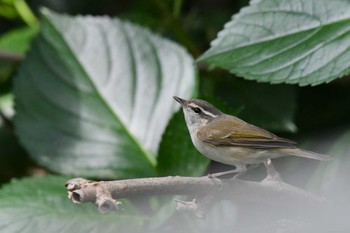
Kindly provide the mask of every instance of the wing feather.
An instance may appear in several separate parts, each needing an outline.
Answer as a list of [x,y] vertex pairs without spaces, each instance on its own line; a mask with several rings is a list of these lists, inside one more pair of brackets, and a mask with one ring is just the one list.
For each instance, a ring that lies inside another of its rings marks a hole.
[[279,137],[265,130],[255,126],[247,123],[237,118],[230,116],[226,116],[218,120],[213,120],[209,125],[204,127],[197,132],[197,137],[201,140],[214,146],[239,146],[253,148],[264,148],[268,149],[277,148],[293,148],[297,145],[295,142],[290,140]]

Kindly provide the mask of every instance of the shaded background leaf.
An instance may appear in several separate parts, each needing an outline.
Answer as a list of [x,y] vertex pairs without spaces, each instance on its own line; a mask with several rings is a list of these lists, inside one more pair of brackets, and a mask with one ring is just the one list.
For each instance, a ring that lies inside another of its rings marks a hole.
[[[296,89],[294,87],[285,85],[274,85],[262,84],[256,85],[256,83],[251,81],[230,77],[226,74],[221,74],[216,77],[204,76],[201,83],[201,93],[205,96],[214,96],[224,101],[234,109],[234,112],[226,112],[222,109],[220,109],[226,113],[235,115],[250,123],[275,132],[296,132],[297,128],[294,121],[297,103]],[[215,106],[220,107],[215,104]]]
[[350,72],[349,58],[350,54],[349,46],[350,42],[349,32],[350,12],[350,2],[339,0],[332,1],[331,5],[327,0],[306,0],[293,1],[283,0],[279,1],[269,0],[251,1],[250,6],[242,9],[239,14],[233,16],[231,21],[226,24],[224,29],[218,33],[218,38],[211,43],[211,48],[200,57],[198,61],[206,61],[211,64],[222,67],[242,77],[262,82],[279,83],[296,83],[302,85],[314,85],[331,81]]
[[188,97],[192,94],[194,83],[194,74],[191,56],[187,54],[183,48],[169,41],[152,34],[147,30],[135,25],[106,17],[71,17],[56,14],[45,10],[41,34],[34,42],[31,50],[23,64],[15,81],[16,110],[15,125],[20,139],[35,160],[40,164],[50,169],[67,174],[101,177],[117,178],[155,175],[155,156],[164,130],[171,116],[179,107],[172,99],[173,95]]
[[68,177],[48,176],[49,177],[30,178],[14,181],[10,184],[5,185],[0,192],[0,228],[2,232],[12,233],[17,232],[41,232],[44,230],[47,232],[109,232],[119,231],[117,232],[136,232],[147,219],[136,212],[127,205],[128,209],[126,212],[116,212],[107,216],[99,214],[94,205],[76,205],[67,200],[66,190],[63,185]]
[[18,140],[10,129],[0,126],[0,184],[7,180],[7,182],[11,179],[15,177],[19,177],[28,174],[28,169],[29,171],[28,165],[30,165],[30,161],[26,153],[23,148],[19,146]]
[[0,50],[19,54],[23,55],[28,49],[32,40],[39,30],[39,25],[35,26],[18,29],[13,30],[3,35],[0,39]]

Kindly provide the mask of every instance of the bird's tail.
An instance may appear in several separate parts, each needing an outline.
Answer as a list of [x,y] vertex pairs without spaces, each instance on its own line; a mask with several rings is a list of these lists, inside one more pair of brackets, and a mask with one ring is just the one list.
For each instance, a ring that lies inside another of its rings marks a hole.
[[301,157],[318,160],[321,161],[329,161],[333,159],[331,156],[323,154],[321,154],[309,151],[300,149],[298,148],[290,148],[292,149],[285,148],[287,149],[283,149],[283,152],[287,154],[296,156]]

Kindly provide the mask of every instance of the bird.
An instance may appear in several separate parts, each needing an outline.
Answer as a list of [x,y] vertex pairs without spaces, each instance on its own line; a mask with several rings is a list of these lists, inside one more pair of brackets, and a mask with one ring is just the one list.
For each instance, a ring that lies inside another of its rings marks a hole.
[[280,137],[266,130],[248,123],[234,116],[226,114],[222,112],[211,104],[201,99],[193,99],[187,100],[174,96],[174,98],[182,107],[186,123],[192,141],[196,149],[202,154],[210,159],[220,163],[235,166],[231,172],[240,174],[247,171],[247,165],[255,167],[262,163],[264,163],[268,160],[286,156],[294,156],[323,161],[327,161],[333,158],[328,155],[316,153],[298,148],[297,143],[291,140]]

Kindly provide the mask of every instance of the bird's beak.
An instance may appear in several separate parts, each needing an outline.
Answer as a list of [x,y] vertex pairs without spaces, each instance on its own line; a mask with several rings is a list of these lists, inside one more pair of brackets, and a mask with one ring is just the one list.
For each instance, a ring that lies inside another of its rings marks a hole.
[[174,99],[183,107],[185,107],[187,102],[187,101],[176,96],[173,96]]

